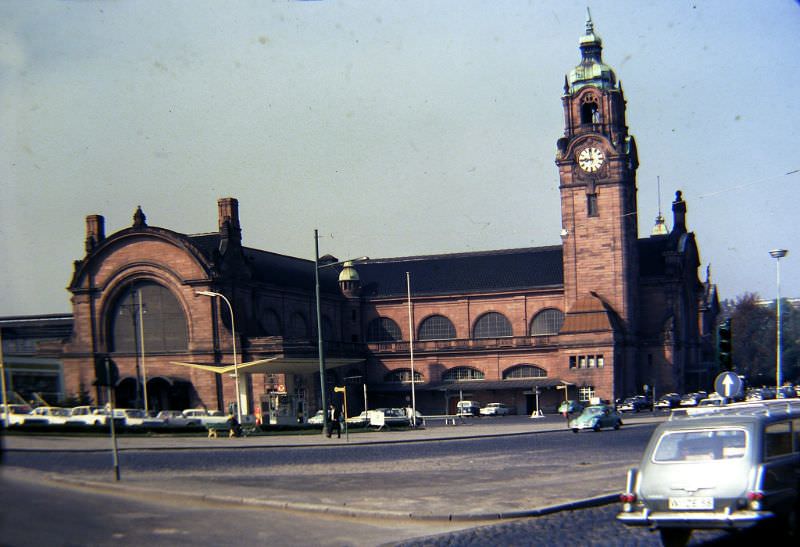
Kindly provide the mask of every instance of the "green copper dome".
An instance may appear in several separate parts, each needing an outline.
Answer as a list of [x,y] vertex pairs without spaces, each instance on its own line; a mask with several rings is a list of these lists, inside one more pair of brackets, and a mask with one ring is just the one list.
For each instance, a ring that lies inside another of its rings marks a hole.
[[612,89],[616,87],[616,76],[614,72],[607,64],[603,63],[601,58],[602,46],[602,41],[599,35],[595,33],[591,16],[587,8],[586,33],[579,41],[582,57],[581,63],[570,72],[567,78],[567,91],[572,94],[585,86],[590,85],[603,89]]

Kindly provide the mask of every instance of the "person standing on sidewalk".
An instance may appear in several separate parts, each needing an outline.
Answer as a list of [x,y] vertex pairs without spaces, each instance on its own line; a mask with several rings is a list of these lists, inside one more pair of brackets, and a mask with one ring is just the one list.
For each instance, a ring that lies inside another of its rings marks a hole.
[[333,430],[335,430],[337,434],[337,438],[341,438],[341,425],[340,423],[341,413],[338,407],[331,403],[328,410],[329,428],[327,433],[327,437],[332,437]]

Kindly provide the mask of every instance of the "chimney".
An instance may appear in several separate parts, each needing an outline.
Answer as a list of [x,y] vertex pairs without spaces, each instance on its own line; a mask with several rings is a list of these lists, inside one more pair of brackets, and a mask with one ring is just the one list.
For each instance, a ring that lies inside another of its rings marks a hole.
[[92,252],[97,246],[101,242],[105,239],[105,232],[104,217],[101,215],[90,215],[86,217],[86,230],[85,249],[87,253]]
[[687,210],[686,203],[682,198],[682,191],[676,191],[675,200],[672,205],[673,214],[674,218],[673,223],[673,233],[682,234],[686,233],[686,212]]
[[221,232],[226,220],[230,222],[230,228],[236,231],[240,231],[238,204],[238,200],[231,197],[221,198],[218,201],[219,223],[219,229]]

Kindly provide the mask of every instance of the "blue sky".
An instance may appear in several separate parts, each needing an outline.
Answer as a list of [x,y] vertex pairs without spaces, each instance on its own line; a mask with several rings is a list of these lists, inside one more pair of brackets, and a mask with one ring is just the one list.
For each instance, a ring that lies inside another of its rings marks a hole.
[[[565,74],[579,61],[578,39],[584,30],[587,1],[393,1],[345,2],[6,0],[0,3],[0,248],[4,286],[0,296],[0,316],[71,311],[67,286],[74,260],[84,257],[85,215],[104,214],[108,234],[129,226],[136,206],[141,204],[150,224],[190,234],[215,231],[218,197],[238,197],[245,245],[311,259],[314,252],[313,229],[320,229],[322,255],[388,257],[559,244],[560,218],[555,143],[564,130],[560,98]],[[603,38],[603,57],[623,83],[628,104],[628,124],[639,148],[638,197],[641,236],[648,235],[659,206],[656,178],[661,178],[661,206],[671,227],[670,203],[679,189],[688,203],[688,227],[697,234],[704,269],[708,265],[724,299],[751,292],[774,298],[777,270],[767,251],[778,246],[791,250],[781,264],[781,294],[800,297],[800,241],[795,223],[800,174],[798,119],[800,7],[796,1],[617,1],[589,1],[597,33]]]

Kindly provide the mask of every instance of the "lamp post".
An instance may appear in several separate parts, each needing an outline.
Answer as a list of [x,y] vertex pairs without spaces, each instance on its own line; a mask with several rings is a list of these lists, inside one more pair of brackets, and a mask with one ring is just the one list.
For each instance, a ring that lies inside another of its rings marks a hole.
[[777,330],[776,339],[776,398],[780,397],[780,390],[782,383],[781,335],[781,312],[780,289],[780,259],[784,257],[788,254],[788,250],[784,249],[774,249],[769,251],[771,257],[776,258],[777,286],[776,313]]
[[321,266],[319,264],[319,241],[318,230],[314,229],[315,251],[314,271],[315,275],[315,303],[317,319],[318,354],[319,364],[321,403],[323,414],[323,424],[322,435],[326,433],[328,426],[328,415],[325,372],[324,350],[321,315],[320,290],[319,270],[323,268],[339,265],[345,262],[354,262],[369,259],[365,256],[356,259],[327,263]]
[[197,295],[212,297],[219,297],[223,299],[228,306],[231,318],[233,349],[234,372],[235,384],[236,398],[237,420],[240,425],[242,423],[241,400],[239,380],[237,355],[236,348],[236,342],[235,323],[232,305],[228,299],[221,293],[210,291],[196,291]]

